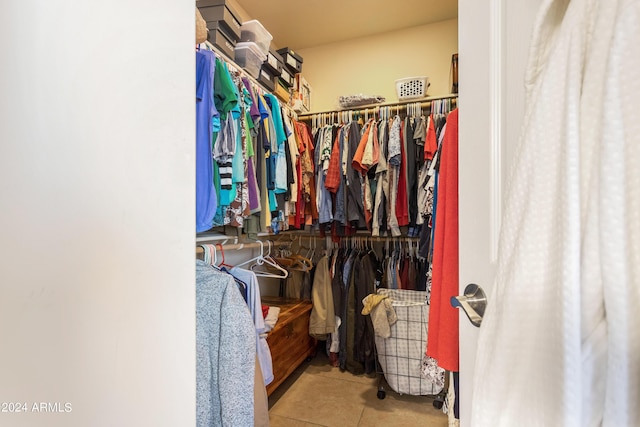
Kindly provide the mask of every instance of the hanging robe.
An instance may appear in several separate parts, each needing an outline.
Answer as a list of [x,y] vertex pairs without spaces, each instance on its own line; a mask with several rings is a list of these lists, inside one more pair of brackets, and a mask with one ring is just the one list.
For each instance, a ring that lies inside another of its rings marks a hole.
[[640,102],[640,1],[625,0],[545,0],[536,19],[526,78],[526,111],[523,132],[515,158],[504,205],[495,284],[491,291],[479,336],[470,426],[640,426],[640,330],[637,316],[640,311],[640,122],[636,117]]

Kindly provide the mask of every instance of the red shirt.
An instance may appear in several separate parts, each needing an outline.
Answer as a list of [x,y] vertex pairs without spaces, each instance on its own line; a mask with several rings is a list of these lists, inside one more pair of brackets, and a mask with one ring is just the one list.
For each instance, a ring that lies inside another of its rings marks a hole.
[[330,192],[335,193],[337,192],[340,185],[341,179],[341,172],[339,142],[339,132],[338,132],[335,140],[333,146],[325,180],[325,186]]
[[448,115],[441,156],[435,224],[433,256],[431,301],[429,317],[428,340],[426,354],[437,360],[439,366],[446,370],[457,372],[459,370],[458,311],[450,305],[450,298],[458,294],[459,267],[458,242],[458,110],[456,109]]

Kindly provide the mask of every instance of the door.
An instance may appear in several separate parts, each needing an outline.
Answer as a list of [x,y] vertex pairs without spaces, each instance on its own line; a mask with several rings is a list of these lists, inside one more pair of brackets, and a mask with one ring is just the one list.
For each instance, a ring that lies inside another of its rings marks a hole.
[[[491,289],[495,274],[503,190],[512,154],[517,142],[524,114],[524,76],[532,26],[540,0],[485,0],[459,0],[458,42],[459,46],[459,190],[460,296],[468,283],[476,283],[484,289],[491,305]],[[477,347],[478,329],[470,323],[465,314],[460,311],[460,386],[459,390],[461,426],[469,426],[473,384],[473,374],[476,352],[483,350]]]

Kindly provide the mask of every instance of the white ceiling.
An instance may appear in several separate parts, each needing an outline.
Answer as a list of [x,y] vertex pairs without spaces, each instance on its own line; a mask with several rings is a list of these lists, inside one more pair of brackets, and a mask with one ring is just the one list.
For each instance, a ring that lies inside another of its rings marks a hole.
[[257,19],[274,37],[273,44],[278,47],[288,47],[295,50],[381,33],[457,18],[458,12],[458,0],[295,0],[235,0],[253,19]]

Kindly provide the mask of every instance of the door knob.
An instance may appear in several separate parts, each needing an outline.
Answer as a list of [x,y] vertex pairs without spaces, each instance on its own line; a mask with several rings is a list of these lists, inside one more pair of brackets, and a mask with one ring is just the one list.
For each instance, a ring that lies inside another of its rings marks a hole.
[[461,308],[465,313],[473,325],[477,327],[480,327],[486,306],[487,302],[485,293],[481,287],[475,284],[468,284],[465,289],[463,296],[454,296],[450,298],[451,305],[455,308]]

